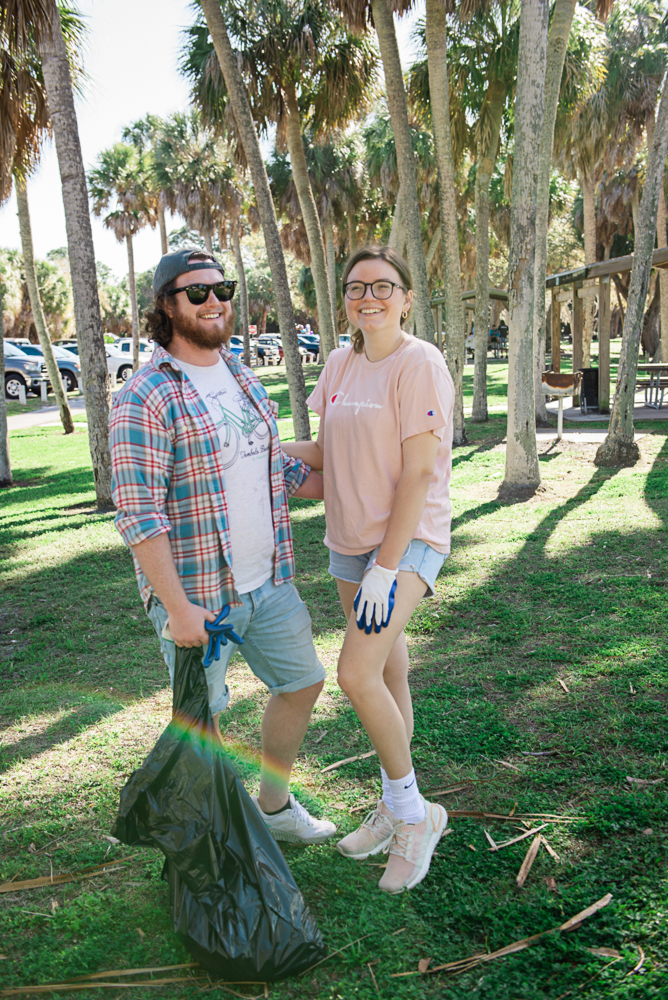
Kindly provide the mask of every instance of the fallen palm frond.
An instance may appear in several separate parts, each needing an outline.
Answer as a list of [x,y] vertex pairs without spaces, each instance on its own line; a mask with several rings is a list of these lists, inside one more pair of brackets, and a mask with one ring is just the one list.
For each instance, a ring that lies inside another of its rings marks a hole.
[[191,968],[200,968],[199,963],[195,962],[157,967],[142,967],[131,969],[105,970],[100,972],[74,977],[69,982],[76,983],[91,980],[114,976],[125,977],[133,975],[149,974]]
[[530,871],[536,857],[541,844],[541,835],[537,834],[532,842],[526,855],[516,878],[517,888],[522,888]]
[[[467,958],[448,963],[428,969],[425,974],[429,975],[437,972],[446,971],[452,974],[459,974],[473,968],[478,965],[519,952],[529,947],[539,940],[553,933],[568,931],[574,929],[591,916],[609,904],[612,899],[612,894],[608,893],[589,907],[574,916],[561,925],[522,939],[495,951],[490,953],[478,953]],[[420,975],[420,970],[392,974],[390,978],[395,978]]]
[[467,781],[456,785],[427,789],[422,792],[423,796],[437,796],[451,794],[460,791],[465,790],[470,787],[471,783]]
[[16,882],[11,881],[0,885],[0,893],[4,893],[30,889],[48,885],[57,885],[78,879],[90,878],[101,874],[105,874],[118,869],[120,865],[137,857],[135,854],[86,869],[79,872],[47,876]]
[[578,822],[582,820],[582,817],[568,816],[563,816],[556,814],[533,813],[521,814],[499,814],[475,810],[451,810],[448,815],[455,818],[492,819],[502,821],[510,821],[515,822],[523,820],[528,820],[533,821],[543,819],[548,819],[551,823],[562,822]]
[[560,857],[554,849],[553,849],[544,836],[541,836],[541,840],[542,844],[548,852],[552,858],[558,862],[560,862]]
[[83,983],[75,983],[69,982],[55,983],[37,986],[18,987],[0,991],[0,998],[22,995],[30,995],[39,993],[60,992],[69,992],[94,989],[132,989],[145,986],[152,987],[181,982],[192,984],[204,981],[204,977],[194,977],[182,976],[180,977],[168,977],[159,979],[136,981],[128,983],[93,981],[87,981]]
[[520,835],[505,842],[499,844],[492,848],[488,848],[488,850],[500,850],[500,849],[522,841],[533,835],[535,835],[547,827],[548,823],[545,823],[540,826],[526,831]]
[[498,850],[498,846],[486,829],[484,832],[487,839],[491,846],[490,850],[494,851]]
[[368,758],[376,754],[375,749],[366,753],[343,759],[336,762],[323,769],[320,773],[323,774],[338,768],[345,764]]
[[[17,987],[0,991],[0,997],[5,997],[38,993],[77,991],[88,989],[131,988],[142,986],[154,986],[182,982],[191,984],[204,981],[205,976],[182,976],[145,980],[136,980],[130,983],[108,982],[113,977],[125,977],[188,969],[196,969],[203,971],[201,966],[196,962],[156,967],[141,967],[130,969],[113,969],[76,977],[66,981],[34,986]],[[250,985],[259,986],[267,985],[257,981],[233,981],[213,984],[212,988],[226,989],[232,985]],[[207,985],[211,981],[207,977]]]
[[640,971],[644,964],[646,956],[641,946],[639,945],[635,945],[638,949],[640,957],[637,963],[631,971],[627,973],[627,977],[636,973]]

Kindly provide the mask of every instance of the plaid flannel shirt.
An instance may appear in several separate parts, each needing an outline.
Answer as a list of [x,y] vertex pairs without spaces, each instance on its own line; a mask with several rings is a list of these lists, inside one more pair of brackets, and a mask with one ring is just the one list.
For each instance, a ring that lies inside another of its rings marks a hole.
[[[226,604],[236,605],[240,603],[235,591],[226,494],[219,436],[204,402],[175,359],[164,349],[156,344],[151,361],[141,367],[116,397],[111,417],[112,495],[117,508],[115,523],[128,547],[167,532],[178,574],[190,601],[217,612]],[[282,453],[272,405],[265,389],[255,375],[224,348],[219,353],[270,429],[270,490],[275,543],[274,584],[286,583],[294,578],[294,558],[287,496],[293,494],[307,477],[311,467]],[[153,590],[135,558],[135,566],[142,600],[147,604]]]

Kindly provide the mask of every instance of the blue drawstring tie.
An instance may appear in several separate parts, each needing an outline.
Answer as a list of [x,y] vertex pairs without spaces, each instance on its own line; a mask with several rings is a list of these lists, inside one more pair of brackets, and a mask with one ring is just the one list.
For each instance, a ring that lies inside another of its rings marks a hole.
[[221,645],[227,645],[228,640],[240,645],[245,641],[235,633],[231,624],[221,624],[230,612],[230,605],[225,605],[213,623],[207,622],[205,624],[206,631],[211,633],[207,650],[203,663],[205,668],[209,667],[213,663],[214,659],[219,659],[221,650]]

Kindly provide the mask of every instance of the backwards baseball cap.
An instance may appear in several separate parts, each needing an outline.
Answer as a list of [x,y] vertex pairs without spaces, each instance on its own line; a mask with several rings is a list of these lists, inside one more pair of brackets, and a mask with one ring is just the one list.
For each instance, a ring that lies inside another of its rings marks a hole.
[[163,255],[156,268],[153,278],[153,292],[156,296],[161,289],[180,275],[192,271],[209,268],[218,270],[224,274],[224,267],[215,257],[207,252],[195,247],[189,247]]

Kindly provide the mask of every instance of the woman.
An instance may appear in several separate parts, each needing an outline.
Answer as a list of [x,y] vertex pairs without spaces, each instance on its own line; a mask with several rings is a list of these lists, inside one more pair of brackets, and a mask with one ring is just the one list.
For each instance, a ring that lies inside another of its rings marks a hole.
[[384,796],[359,828],[337,844],[341,854],[358,860],[383,850],[389,851],[388,864],[378,887],[394,894],[411,888],[426,876],[434,850],[447,824],[447,812],[439,805],[428,803],[419,793],[409,749],[414,721],[408,679],[408,655],[404,628],[422,598],[433,594],[435,579],[450,549],[450,485],[454,387],[441,353],[435,347],[406,333],[401,324],[409,315],[413,296],[410,272],[404,259],[389,247],[370,246],[353,253],[342,274],[345,306],[353,332],[351,346],[331,352],[308,403],[321,418],[318,441],[283,445],[285,451],[324,472],[324,493],[330,565],[349,624],[338,662],[338,680],[368,734],[380,760]]

